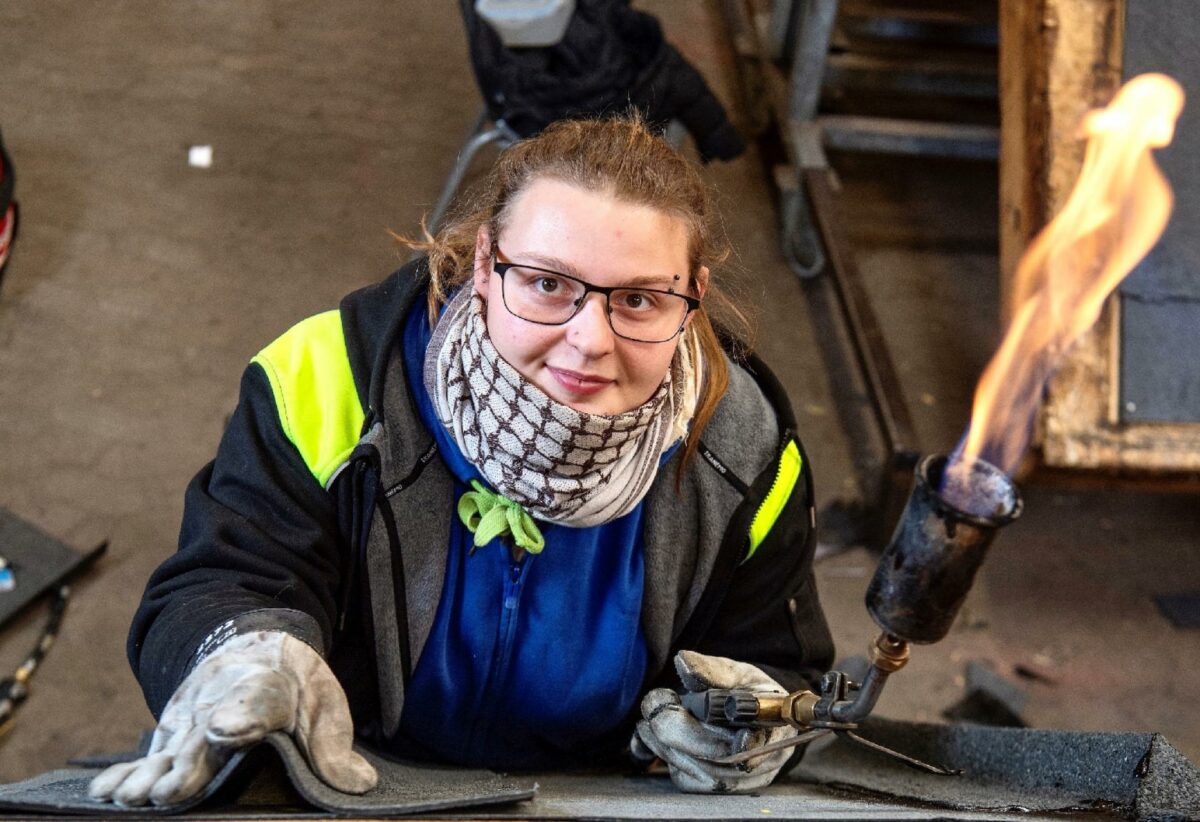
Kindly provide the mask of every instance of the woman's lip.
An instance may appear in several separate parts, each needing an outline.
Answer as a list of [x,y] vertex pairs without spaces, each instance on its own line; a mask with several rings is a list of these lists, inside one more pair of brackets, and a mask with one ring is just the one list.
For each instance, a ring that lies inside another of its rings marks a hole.
[[580,373],[548,366],[547,369],[558,383],[569,392],[575,395],[592,395],[611,385],[614,380]]

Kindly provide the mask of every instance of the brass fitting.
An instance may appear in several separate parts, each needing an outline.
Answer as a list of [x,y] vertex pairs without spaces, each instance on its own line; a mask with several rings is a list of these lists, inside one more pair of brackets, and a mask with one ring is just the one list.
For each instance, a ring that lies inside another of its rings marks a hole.
[[910,649],[909,643],[883,631],[869,648],[869,657],[872,665],[889,674],[898,671],[906,665],[909,659]]
[[811,725],[815,720],[815,714],[814,710],[821,697],[811,691],[804,690],[788,694],[786,698],[788,703],[786,713],[782,716],[788,724],[796,727],[805,728]]
[[757,701],[756,723],[763,725],[779,725],[786,724],[801,728],[807,728],[814,720],[814,707],[821,697],[810,691],[803,690],[785,694],[761,693],[755,694]]
[[765,724],[782,724],[785,720],[784,705],[789,695],[769,693],[755,693],[758,705],[755,718],[758,723]]

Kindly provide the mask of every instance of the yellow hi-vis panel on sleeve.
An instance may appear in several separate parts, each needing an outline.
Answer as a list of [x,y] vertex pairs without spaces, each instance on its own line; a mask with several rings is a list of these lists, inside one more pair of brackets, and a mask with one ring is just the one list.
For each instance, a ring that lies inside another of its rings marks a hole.
[[261,351],[251,360],[263,368],[271,385],[283,432],[296,447],[310,471],[323,487],[350,455],[358,441],[365,416],[359,400],[348,357],[339,310],[333,310],[311,317],[297,324]]
[[803,461],[799,449],[794,441],[789,441],[782,454],[776,478],[763,502],[760,506],[751,524],[749,536],[749,549],[745,559],[750,559],[760,545],[764,541],[786,505],[800,476]]

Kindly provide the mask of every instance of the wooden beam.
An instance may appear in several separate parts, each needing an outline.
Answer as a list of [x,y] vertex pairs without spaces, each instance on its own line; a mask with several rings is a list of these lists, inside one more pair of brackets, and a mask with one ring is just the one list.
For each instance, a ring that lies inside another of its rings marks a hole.
[[1011,317],[1012,278],[1022,252],[1035,235],[1064,204],[1081,167],[1084,144],[1079,138],[1079,125],[1086,112],[1109,101],[1120,84],[1124,0],[1000,0],[1000,45],[1001,160],[1000,164],[1002,316]]
[[1045,32],[1042,25],[1047,0],[1001,0],[999,4],[999,98],[1001,111],[1000,132],[1000,209],[999,244],[1001,277],[1000,288],[1000,311],[1003,324],[1007,325],[1012,315],[1012,281],[1020,256],[1038,229],[1047,223],[1045,194],[1047,131],[1046,127],[1047,93]]
[[[1088,110],[1108,103],[1121,84],[1126,0],[1000,0],[1001,57],[1000,62],[1001,125],[1000,206],[1001,313],[1006,323],[1012,312],[1013,277],[1020,255],[1033,237],[1065,203],[1082,165],[1084,143],[1079,137],[1080,120]],[[1118,412],[1120,355],[1118,301],[1112,298],[1094,329],[1073,347],[1050,385],[1038,418],[1035,438],[1044,464],[1058,467],[1163,473],[1200,471],[1200,424],[1122,424]]]

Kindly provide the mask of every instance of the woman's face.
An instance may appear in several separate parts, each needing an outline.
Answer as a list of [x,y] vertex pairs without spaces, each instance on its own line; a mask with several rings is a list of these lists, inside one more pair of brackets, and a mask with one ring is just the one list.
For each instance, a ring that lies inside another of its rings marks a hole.
[[[708,273],[704,268],[693,285],[688,274],[687,231],[684,221],[651,207],[637,205],[553,179],[538,179],[527,185],[510,205],[508,222],[495,242],[503,261],[552,270],[598,286],[635,286],[702,296]],[[615,335],[608,321],[603,294],[589,293],[583,306],[565,325],[542,325],[523,320],[508,312],[502,297],[502,278],[493,271],[492,243],[485,226],[479,233],[476,250],[474,288],[485,299],[487,330],[499,354],[523,376],[555,400],[581,412],[612,416],[638,407],[654,394],[667,372],[680,337],[658,343],[635,342]]]

